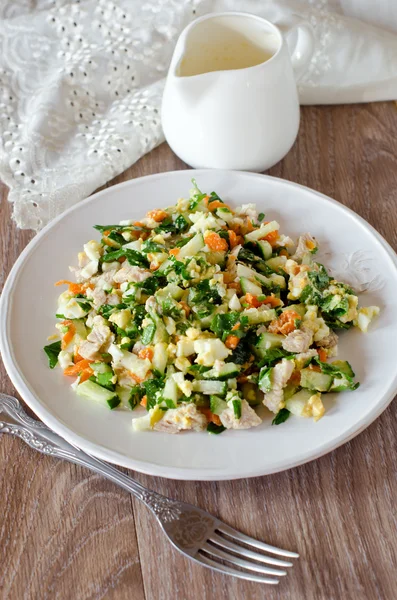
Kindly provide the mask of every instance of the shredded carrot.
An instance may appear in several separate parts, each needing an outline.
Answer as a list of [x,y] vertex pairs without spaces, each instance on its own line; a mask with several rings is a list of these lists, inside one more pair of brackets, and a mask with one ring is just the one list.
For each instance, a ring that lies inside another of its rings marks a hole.
[[203,198],[203,202],[207,207],[208,205],[208,203],[210,198],[208,195]]
[[233,289],[238,293],[242,292],[241,291],[241,286],[239,282],[233,282],[228,284],[228,288],[232,288]]
[[270,245],[274,245],[277,240],[278,240],[279,236],[278,231],[274,231],[272,232],[271,232],[263,238],[264,240],[268,241]]
[[228,249],[228,244],[226,240],[222,238],[215,232],[211,231],[206,234],[204,239],[207,246],[213,251],[224,251]]
[[191,311],[190,307],[189,306],[186,302],[182,300],[179,303],[182,307],[186,315],[186,317],[188,317]]
[[110,234],[111,230],[105,230],[103,233],[103,235],[108,236]]
[[129,370],[129,374],[132,379],[138,384],[142,383],[143,380],[130,371]]
[[211,202],[210,200],[208,207],[210,211],[213,211],[217,209],[218,208],[226,208],[230,211],[230,207],[224,203],[219,201],[220,200],[212,200]]
[[74,363],[77,363],[85,359],[83,358],[77,351],[74,355],[73,359]]
[[147,214],[147,218],[151,218],[157,222],[160,222],[164,220],[168,215],[169,214],[165,211],[160,209],[157,209],[150,211]]
[[74,336],[76,332],[76,330],[75,326],[72,321],[68,320],[66,320],[61,322],[61,324],[68,327],[68,328],[67,332],[63,335],[61,343],[61,347],[63,351],[70,343],[73,339]]
[[157,271],[155,270],[159,269],[159,266],[161,265],[156,264],[153,262],[151,262],[150,265],[150,270],[153,271]]
[[225,342],[226,347],[230,349],[235,349],[237,346],[240,340],[241,339],[237,336],[233,335],[228,335]]
[[298,385],[300,384],[301,375],[300,371],[294,371],[288,381],[291,383]]
[[321,369],[320,366],[311,364],[309,365],[309,369],[310,369],[314,371],[319,372],[321,373]]
[[261,300],[261,304],[269,304],[273,307],[276,307],[281,305],[281,300],[273,295],[267,296],[262,302]]
[[92,361],[87,359],[84,359],[73,365],[68,366],[64,371],[64,375],[69,376],[76,376],[80,373],[89,368],[89,366]]
[[54,285],[56,286],[60,286],[65,284],[68,285],[72,283],[68,280],[61,280],[57,281]]
[[282,249],[279,254],[280,256],[284,256],[288,257],[289,255],[288,251],[286,249]]
[[229,237],[229,241],[230,249],[232,249],[236,246],[238,245],[238,240],[237,242],[238,237],[236,233],[232,230],[230,230],[232,229],[228,230]]
[[234,331],[238,330],[240,326],[240,322],[238,322],[232,327],[232,331]]
[[251,308],[255,308],[259,307],[261,303],[259,302],[258,297],[252,294],[248,293],[247,293],[243,299]]
[[180,248],[176,247],[175,248],[171,248],[169,251],[169,255],[170,254],[174,256],[177,256],[179,254],[180,250]]
[[135,225],[133,226],[141,227],[145,227],[144,224],[138,221],[137,221],[133,223]]
[[288,310],[283,312],[278,318],[271,321],[268,328],[268,332],[275,333],[288,334],[296,329],[295,320],[301,319],[301,316],[297,312],[292,310]]
[[144,395],[141,400],[140,403],[140,405],[146,408],[147,406],[147,397],[148,396]]
[[148,348],[141,349],[138,354],[139,358],[143,359],[147,359],[151,360],[153,357],[154,353],[152,348],[150,347],[146,347]]
[[226,284],[234,282],[235,278],[235,277],[233,274],[228,272],[224,272],[223,275],[223,280]]
[[246,232],[248,233],[253,231],[254,229],[253,223],[252,223],[251,219],[247,217]]
[[206,417],[207,421],[208,422],[212,422],[216,424],[216,425],[220,425],[222,424],[220,419],[219,416],[211,412],[210,408],[202,407],[198,410]]
[[318,351],[319,360],[322,362],[326,362],[328,356],[326,350],[322,348],[319,348]]
[[89,379],[94,373],[94,372],[89,366],[86,370],[85,368],[83,372],[81,373],[79,382],[81,383]]

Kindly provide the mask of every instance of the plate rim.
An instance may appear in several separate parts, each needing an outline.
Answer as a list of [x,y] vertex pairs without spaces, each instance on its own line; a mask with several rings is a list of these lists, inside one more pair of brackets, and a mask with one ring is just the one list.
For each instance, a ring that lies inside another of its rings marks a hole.
[[320,458],[356,437],[377,419],[392,401],[397,392],[397,373],[383,397],[383,401],[370,410],[346,431],[315,451],[310,451],[296,460],[285,460],[269,468],[256,469],[242,474],[203,473],[205,468],[194,470],[183,467],[169,467],[132,458],[93,442],[76,433],[61,420],[52,414],[29,389],[29,384],[18,370],[13,360],[13,351],[8,339],[9,319],[9,307],[14,285],[18,278],[25,259],[32,253],[34,249],[59,222],[84,205],[95,202],[99,197],[111,193],[115,188],[132,187],[143,180],[172,177],[176,174],[190,172],[194,178],[203,174],[217,172],[221,174],[233,173],[235,175],[279,182],[286,187],[299,188],[317,196],[323,201],[330,203],[347,212],[376,238],[397,268],[397,255],[391,246],[374,227],[354,211],[340,202],[318,191],[301,184],[289,180],[258,173],[222,169],[218,170],[204,169],[181,169],[151,174],[125,181],[95,193],[74,205],[59,215],[44,227],[27,245],[20,254],[7,277],[0,299],[0,350],[3,362],[10,380],[23,400],[44,423],[59,435],[71,443],[78,446],[84,451],[102,460],[149,475],[170,479],[192,481],[219,481],[264,476],[294,468]]

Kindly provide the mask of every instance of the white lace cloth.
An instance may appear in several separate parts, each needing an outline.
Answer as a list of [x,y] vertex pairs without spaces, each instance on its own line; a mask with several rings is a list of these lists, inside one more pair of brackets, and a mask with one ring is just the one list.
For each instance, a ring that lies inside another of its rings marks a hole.
[[193,19],[209,12],[232,10],[251,12],[268,18],[285,30],[297,17],[311,24],[316,38],[316,48],[310,65],[299,81],[300,98],[303,104],[367,101],[397,98],[397,35],[336,13],[355,0],[278,0],[56,0],[0,0],[0,177],[10,188],[9,200],[14,204],[13,217],[19,227],[38,230],[60,213],[124,170],[163,140],[159,115],[164,80],[176,40],[182,29]]

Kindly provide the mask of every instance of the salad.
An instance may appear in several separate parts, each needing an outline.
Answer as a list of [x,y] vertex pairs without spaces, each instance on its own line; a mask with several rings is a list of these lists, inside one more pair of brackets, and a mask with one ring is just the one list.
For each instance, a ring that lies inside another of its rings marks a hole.
[[194,186],[188,199],[179,199],[175,206],[150,211],[138,222],[126,220],[114,225],[95,225],[102,239],[88,241],[78,256],[78,267],[70,267],[76,281],[60,280],[55,285],[68,285],[58,298],[56,335],[49,338],[53,342],[44,348],[51,368],[59,365],[65,376],[73,378],[72,386],[79,397],[96,401],[112,409],[122,407],[132,410],[142,406],[133,422],[134,431],[161,431],[171,433],[189,430],[220,433],[226,429],[246,429],[258,426],[262,421],[256,410],[262,404],[274,414],[273,425],[282,424],[292,415],[320,420],[325,411],[321,394],[355,389],[359,386],[349,361],[337,359],[338,331],[357,327],[364,333],[379,307],[359,308],[357,296],[349,286],[332,278],[323,265],[316,261],[317,241],[307,232],[296,243],[281,232],[279,223],[258,213],[254,204],[246,204],[233,209],[215,193],[201,193],[193,179]]

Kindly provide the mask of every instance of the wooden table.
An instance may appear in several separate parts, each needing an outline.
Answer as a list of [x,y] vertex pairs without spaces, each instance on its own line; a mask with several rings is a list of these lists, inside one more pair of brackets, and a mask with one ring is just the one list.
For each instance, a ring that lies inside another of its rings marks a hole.
[[[299,550],[301,557],[295,568],[277,588],[242,581],[213,573],[186,560],[169,545],[147,509],[122,490],[87,470],[36,453],[18,439],[2,436],[0,446],[0,599],[24,600],[110,598],[134,600],[201,600],[205,599],[270,600],[394,600],[397,596],[396,468],[397,406],[395,402],[366,431],[344,446],[316,461],[292,470],[262,478],[229,482],[177,482],[135,474],[139,481],[166,495],[197,504],[245,532],[279,546]],[[270,174],[304,184],[331,196],[350,207],[366,219],[397,249],[397,108],[392,102],[371,105],[303,108],[301,129],[295,146],[285,159],[270,170]],[[10,219],[11,210],[3,186],[0,223],[1,237],[2,284],[15,260],[32,236],[29,232],[16,230]],[[108,185],[151,173],[186,168],[164,143]],[[16,394],[2,367],[0,388],[3,392]]]

